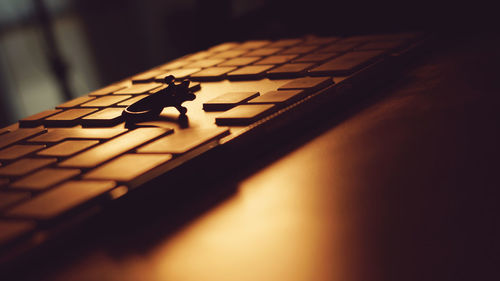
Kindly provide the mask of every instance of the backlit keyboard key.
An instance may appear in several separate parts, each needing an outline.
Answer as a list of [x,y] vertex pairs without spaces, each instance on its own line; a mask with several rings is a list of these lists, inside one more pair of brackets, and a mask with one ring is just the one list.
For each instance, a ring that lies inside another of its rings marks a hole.
[[126,129],[88,128],[54,128],[56,129],[51,129],[45,134],[32,138],[28,140],[29,142],[46,143],[54,143],[62,141],[68,139],[101,139],[103,140],[112,138],[127,131]]
[[237,68],[235,67],[210,67],[212,68],[207,68],[191,75],[190,78],[194,80],[203,81],[214,81],[221,80],[225,78],[227,73]]
[[49,117],[42,121],[43,124],[48,127],[74,126],[81,123],[81,118],[98,110],[97,108],[80,108],[76,109],[69,109],[55,115]]
[[287,91],[274,91],[268,92],[256,98],[249,101],[248,104],[276,104],[281,106],[289,104],[300,99],[304,95],[305,91],[301,90],[289,90]]
[[366,51],[350,52],[326,62],[325,63],[308,71],[312,75],[348,75],[353,73],[374,60],[383,55],[384,51],[377,50],[379,51]]
[[[161,69],[168,70],[177,69],[182,67],[191,62],[191,61],[187,60],[180,60],[172,62],[167,63],[158,67]],[[203,56],[202,58],[204,58]]]
[[296,45],[303,41],[301,40],[303,39],[282,39],[274,42],[269,45],[265,46],[271,48],[278,47],[288,47]]
[[87,96],[81,96],[81,97],[71,100],[55,107],[58,109],[61,109],[72,108],[76,107],[80,105],[96,98],[97,97]]
[[243,55],[241,54],[247,53],[247,50],[229,50],[227,51],[221,52],[214,55],[209,58],[214,59],[229,59],[237,57]]
[[63,110],[59,109],[56,109],[52,110],[47,110],[37,114],[19,120],[19,126],[22,127],[34,127],[42,125],[42,120],[47,117],[54,115],[61,112]]
[[229,109],[237,105],[244,103],[249,100],[258,96],[259,96],[259,92],[230,92],[219,96],[203,104],[203,109],[206,111],[224,111]]
[[31,193],[27,192],[10,192],[0,191],[0,210],[11,206],[24,200],[29,198]]
[[272,112],[274,105],[265,104],[259,105],[254,105],[247,104],[243,105],[240,105],[229,110],[216,117],[216,125],[227,125],[229,126],[234,125],[249,125],[262,118]]
[[189,77],[192,74],[197,72],[201,70],[201,68],[183,68],[181,69],[169,70],[164,73],[155,77],[155,81],[158,82],[164,82],[166,77],[172,75],[177,79],[181,79]]
[[128,184],[135,180],[149,171],[165,163],[171,159],[173,155],[167,154],[125,154],[89,172],[83,176],[84,179],[111,180]]
[[286,78],[304,76],[306,72],[306,70],[313,66],[313,64],[311,63],[289,63],[280,66],[267,72],[267,76],[271,78]]
[[280,87],[279,88],[278,90],[291,90],[302,89],[306,90],[313,91],[319,90],[333,84],[333,79],[329,77],[304,77],[306,78],[301,78],[295,79]]
[[30,232],[34,229],[35,225],[33,222],[27,221],[0,220],[0,244],[4,244],[16,238],[17,237],[21,236]]
[[164,73],[165,71],[166,70],[158,69],[153,69],[133,76],[132,79],[132,83],[136,84],[137,83],[147,83],[154,82],[154,78],[159,75]]
[[[223,62],[225,60],[223,59],[205,59],[201,60],[195,61],[185,66],[187,68],[205,68],[214,66]],[[174,77],[178,77],[176,76],[174,75]]]
[[320,49],[315,52],[319,53],[335,53],[346,52],[360,45],[359,43],[352,43],[336,42],[338,43],[333,43],[333,44]]
[[96,140],[69,140],[57,144],[48,148],[38,152],[37,154],[41,156],[60,157],[67,157],[75,154],[86,149],[98,144],[100,142]]
[[218,66],[244,66],[255,62],[261,59],[261,57],[238,57],[240,58],[236,58],[228,60],[222,63],[218,64]]
[[14,160],[32,153],[42,149],[45,148],[45,145],[14,145],[0,151],[0,160]]
[[58,160],[54,158],[24,158],[6,166],[0,167],[0,176],[9,176],[7,177],[21,176],[25,175],[31,172],[52,164]]
[[0,148],[2,148],[28,138],[47,131],[46,129],[40,128],[34,128],[30,129],[18,129],[8,133],[0,136]]
[[263,78],[267,70],[268,70],[274,67],[274,65],[253,65],[249,66],[246,66],[238,69],[227,74],[227,78],[231,80],[241,80],[243,79],[248,80],[252,80],[259,79]]
[[149,95],[138,95],[126,100],[122,102],[118,103],[118,106],[122,107],[126,107],[131,105],[136,102],[142,99],[143,98],[147,97]]
[[94,91],[89,94],[89,96],[99,96],[111,94],[114,92],[124,88],[127,87],[127,83],[117,83],[119,84],[114,84],[98,90]]
[[304,45],[323,45],[332,43],[339,40],[341,38],[337,37],[309,37],[301,44]]
[[173,129],[155,128],[138,128],[123,135],[74,156],[60,163],[59,166],[64,167],[91,168],[120,155],[162,135],[172,133]]
[[153,142],[142,147],[137,150],[140,153],[164,153],[181,154],[214,140],[219,139],[229,134],[229,130],[226,128],[190,128],[188,129],[178,130],[173,134],[163,137]]
[[183,57],[183,61],[180,61],[176,63],[183,62],[187,62],[186,64],[172,68],[172,69],[180,67],[182,67],[193,61],[204,59],[214,54],[213,52],[204,51],[200,51],[202,52],[199,52]]
[[297,46],[285,50],[280,53],[285,55],[288,54],[305,54],[309,53],[318,48],[318,46]]
[[334,57],[340,55],[337,53],[312,53],[305,56],[296,59],[293,61],[297,63],[301,62],[300,63],[312,62],[317,63],[326,61]]
[[228,43],[223,43],[213,47],[207,50],[210,52],[220,52],[228,50],[234,48],[239,45],[239,43],[231,42],[226,42]]
[[262,65],[260,64],[267,65],[273,65],[286,63],[297,57],[299,55],[273,55],[275,56],[270,56],[265,58],[262,60],[255,63],[255,65]]
[[252,41],[247,41],[236,47],[234,48],[237,49],[255,49],[263,47],[270,44],[272,42],[265,40],[256,40]]
[[144,94],[150,91],[163,85],[164,84],[156,83],[148,83],[144,84],[134,84],[129,87],[116,91],[112,94],[121,95],[135,95]]
[[82,119],[82,125],[85,127],[102,127],[113,126],[123,122],[123,115],[122,117],[123,108],[105,108],[87,116]]
[[9,210],[5,215],[12,217],[21,217],[37,219],[50,219],[60,215],[111,190],[116,184],[112,181],[71,181],[60,185],[32,199]]
[[125,95],[110,95],[112,96],[108,96],[100,97],[89,102],[79,105],[82,107],[108,107],[123,101],[132,97],[133,96]]
[[259,57],[272,55],[277,53],[283,50],[282,48],[263,48],[261,49],[257,49],[247,53],[243,56],[248,57]]
[[34,191],[40,191],[70,179],[80,174],[80,170],[76,169],[61,169],[47,168],[36,172],[13,183],[12,183],[10,187],[16,189],[24,189]]

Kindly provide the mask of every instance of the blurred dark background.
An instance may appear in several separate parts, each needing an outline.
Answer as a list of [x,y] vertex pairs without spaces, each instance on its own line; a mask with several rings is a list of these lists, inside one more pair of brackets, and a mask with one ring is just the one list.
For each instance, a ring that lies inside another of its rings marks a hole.
[[466,34],[496,30],[496,11],[479,2],[473,2],[401,1],[390,0],[376,1],[322,1],[318,0],[298,1],[268,0],[79,0],[0,0],[0,126],[6,126],[21,118],[52,107],[67,99],[79,96],[109,83],[160,64],[185,54],[197,51],[221,42],[264,38],[268,39],[299,36],[307,34],[326,35],[348,35],[384,32],[413,31],[427,31]]

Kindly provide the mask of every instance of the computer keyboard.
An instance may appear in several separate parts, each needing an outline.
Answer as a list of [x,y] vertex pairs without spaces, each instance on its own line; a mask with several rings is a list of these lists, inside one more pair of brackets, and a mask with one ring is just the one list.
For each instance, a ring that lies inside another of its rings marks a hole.
[[[148,181],[167,175],[175,168],[195,160],[212,150],[216,158],[227,146],[234,150],[252,150],[251,143],[240,141],[252,137],[272,137],[278,127],[293,128],[293,121],[307,118],[317,110],[340,110],[335,102],[343,97],[370,95],[370,89],[396,77],[400,69],[425,41],[425,36],[418,33],[405,33],[348,37],[323,37],[307,36],[302,38],[223,43],[204,51],[182,57],[62,104],[52,109],[24,118],[17,123],[0,130],[0,263],[6,263],[51,238],[51,230],[64,220],[69,220],[95,206],[105,206],[111,201],[133,195],[130,191],[139,188],[148,188]],[[163,90],[168,86],[163,81],[172,74],[178,82],[186,79],[190,80],[189,89],[197,98],[182,104],[188,108],[184,117],[172,107],[166,107],[158,117],[127,125],[122,114],[124,109],[147,96]],[[233,161],[238,161],[238,155],[230,155]],[[208,161],[206,169],[215,169]]]

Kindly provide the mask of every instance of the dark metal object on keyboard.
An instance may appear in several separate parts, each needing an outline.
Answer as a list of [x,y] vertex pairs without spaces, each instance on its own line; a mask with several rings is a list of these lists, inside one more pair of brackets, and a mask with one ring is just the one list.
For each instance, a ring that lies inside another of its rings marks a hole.
[[160,114],[164,107],[172,106],[176,108],[181,115],[186,115],[187,109],[181,105],[183,102],[195,99],[195,95],[189,90],[189,85],[190,81],[186,80],[179,84],[174,84],[175,77],[171,75],[165,78],[165,83],[169,85],[164,89],[148,96],[134,103],[126,108],[122,113],[124,118],[127,123],[134,123],[151,120]]

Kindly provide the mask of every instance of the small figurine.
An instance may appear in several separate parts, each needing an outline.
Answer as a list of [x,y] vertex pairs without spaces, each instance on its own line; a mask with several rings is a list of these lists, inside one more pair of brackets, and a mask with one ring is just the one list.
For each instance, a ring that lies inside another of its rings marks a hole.
[[174,106],[182,116],[186,116],[187,108],[182,106],[182,102],[194,100],[196,96],[189,90],[190,80],[185,80],[178,84],[174,84],[175,77],[171,75],[165,78],[165,83],[169,85],[167,87],[136,102],[126,108],[122,113],[122,115],[127,123],[134,123],[153,120],[160,114],[164,107]]

